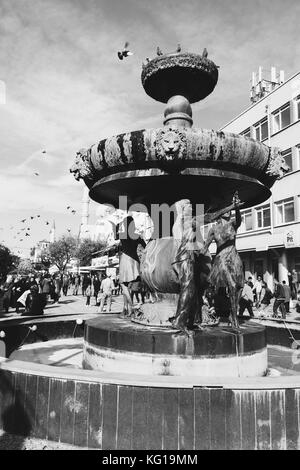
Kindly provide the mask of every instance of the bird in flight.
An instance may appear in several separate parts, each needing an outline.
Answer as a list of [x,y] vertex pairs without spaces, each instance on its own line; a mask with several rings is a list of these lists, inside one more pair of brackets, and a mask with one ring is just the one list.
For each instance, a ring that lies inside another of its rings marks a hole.
[[46,150],[43,150],[42,153],[45,154],[46,154]]
[[49,223],[50,222],[46,221],[46,225],[49,225]]
[[20,239],[20,241],[23,241],[23,239]]
[[131,55],[133,55],[133,54],[130,50],[129,52],[128,46],[129,48],[129,42],[126,42],[124,46],[124,49],[120,52],[119,50],[118,53],[118,57],[120,60],[124,60],[122,59],[125,58]]
[[34,219],[34,216],[29,217],[32,219]]
[[34,172],[34,173],[35,176],[39,176],[39,173],[38,172]]
[[35,216],[38,218],[41,216],[39,215]]
[[76,212],[76,211],[77,210],[72,209],[74,210],[71,211],[74,216]]
[[21,220],[21,222],[23,223],[27,220],[25,219]]
[[70,234],[71,230],[71,229],[67,229],[67,230]]
[[25,236],[30,236],[30,234],[29,233],[25,233]]

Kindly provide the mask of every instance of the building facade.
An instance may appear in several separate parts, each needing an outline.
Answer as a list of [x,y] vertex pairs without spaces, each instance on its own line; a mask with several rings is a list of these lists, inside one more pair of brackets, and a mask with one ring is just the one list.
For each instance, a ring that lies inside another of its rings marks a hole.
[[[222,131],[242,134],[247,137],[259,140],[269,146],[278,147],[282,152],[289,170],[273,187],[271,198],[260,205],[242,211],[242,224],[237,235],[237,248],[243,260],[246,276],[256,277],[260,274],[272,289],[275,279],[288,281],[288,272],[295,268],[298,273],[298,282],[300,278],[300,71],[283,83],[283,76],[281,71],[280,81],[274,81],[263,80],[260,68],[258,81],[252,78],[251,106],[221,128]],[[273,67],[273,76],[276,76]]]

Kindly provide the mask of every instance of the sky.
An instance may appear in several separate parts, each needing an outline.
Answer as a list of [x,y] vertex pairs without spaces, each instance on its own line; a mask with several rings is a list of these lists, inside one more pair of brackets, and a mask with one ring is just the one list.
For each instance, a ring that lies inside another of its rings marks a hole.
[[[158,44],[163,52],[173,52],[179,42],[183,51],[202,53],[205,46],[209,56],[219,67],[219,80],[214,92],[203,101],[193,105],[194,126],[217,129],[250,105],[249,96],[251,75],[260,65],[267,69],[273,65],[284,70],[287,78],[300,70],[300,51],[299,30],[300,0],[189,0],[48,0],[0,0],[0,219],[0,241],[17,253],[23,254],[38,241],[49,237],[49,227],[54,219],[57,237],[68,230],[78,235],[83,183],[75,181],[69,170],[77,150],[91,145],[103,138],[124,132],[162,125],[164,105],[146,96],[141,84],[141,65],[146,57],[154,58]],[[134,55],[121,62],[116,55],[125,42],[129,42]],[[30,236],[24,238],[16,233],[25,226],[20,220],[37,215],[42,217],[30,219]],[[91,202],[90,223],[95,222],[97,215],[97,204]],[[77,211],[73,215],[67,205]]]

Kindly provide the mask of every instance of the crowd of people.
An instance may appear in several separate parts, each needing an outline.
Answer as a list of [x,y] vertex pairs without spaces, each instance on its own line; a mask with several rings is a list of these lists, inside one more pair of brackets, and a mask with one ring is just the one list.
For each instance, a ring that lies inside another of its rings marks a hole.
[[[86,307],[91,306],[91,299],[94,299],[94,305],[99,307],[97,312],[102,313],[106,305],[106,312],[111,312],[112,296],[121,294],[121,287],[118,276],[113,279],[112,276],[99,273],[92,274],[88,273],[79,275],[79,274],[66,273],[62,274],[58,273],[51,275],[47,273],[26,276],[22,275],[8,275],[4,281],[0,284],[0,298],[2,302],[3,309],[7,314],[10,309],[15,309],[15,312],[24,315],[43,315],[45,306],[51,301],[55,304],[59,303],[59,299],[63,296],[72,295],[76,296],[81,295],[85,297],[85,303]],[[140,303],[144,303],[146,298],[153,302],[153,297],[139,277],[129,285],[130,295],[133,301],[135,300]]]
[[272,316],[277,319],[279,315],[278,309],[280,312],[281,318],[285,319],[286,315],[290,313],[290,308],[291,300],[296,300],[296,312],[300,311],[300,290],[298,290],[298,284],[291,281],[289,276],[289,284],[284,280],[281,282],[274,280],[274,292],[272,292],[263,280],[261,276],[258,276],[254,284],[251,276],[245,282],[241,296],[239,312],[239,316],[243,318],[243,314],[247,309],[250,317],[254,317],[253,306],[255,306],[258,312],[263,315],[265,314],[267,309],[271,303],[271,299],[274,298],[274,301],[272,311]]

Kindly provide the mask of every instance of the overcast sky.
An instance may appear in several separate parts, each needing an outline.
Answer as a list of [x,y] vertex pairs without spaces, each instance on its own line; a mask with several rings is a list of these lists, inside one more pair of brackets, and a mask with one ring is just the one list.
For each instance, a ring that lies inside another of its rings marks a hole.
[[[299,30],[300,0],[160,0],[0,0],[0,79],[6,84],[6,104],[1,98],[0,111],[1,166],[0,181],[0,240],[15,250],[32,246],[39,240],[48,237],[49,228],[44,221],[55,219],[58,235],[71,228],[74,233],[78,233],[82,184],[75,181],[68,170],[78,149],[89,146],[103,138],[126,131],[162,125],[164,105],[149,98],[143,90],[140,78],[142,61],[147,57],[155,57],[157,44],[165,52],[174,51],[179,42],[186,51],[201,53],[206,46],[210,58],[219,66],[219,81],[214,93],[204,101],[193,105],[194,126],[217,129],[248,106],[251,74],[260,65],[268,69],[272,65],[285,70],[286,78],[300,70],[300,51]],[[31,236],[22,242],[15,238],[18,227],[24,227],[20,220],[41,213],[41,218],[31,221]],[[117,52],[128,39],[134,55],[121,62],[117,57]],[[73,217],[66,208],[67,204],[73,206],[78,212]],[[91,204],[91,221],[95,220],[95,204]]]

